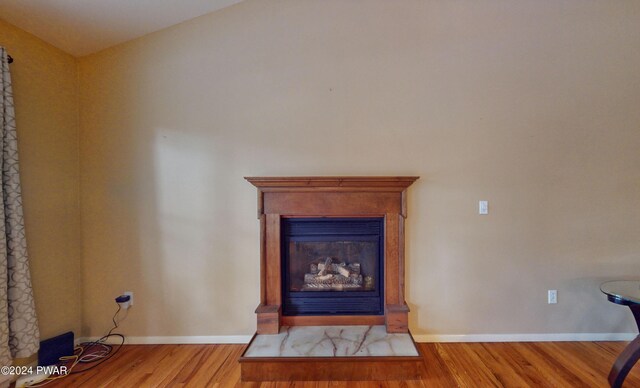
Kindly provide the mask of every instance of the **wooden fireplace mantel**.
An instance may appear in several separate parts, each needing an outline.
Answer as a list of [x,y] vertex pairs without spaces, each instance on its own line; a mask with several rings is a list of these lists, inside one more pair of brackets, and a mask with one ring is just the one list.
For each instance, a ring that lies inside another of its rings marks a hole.
[[406,177],[402,176],[396,177],[371,177],[365,176],[343,177],[336,177],[324,176],[322,177],[244,177],[255,186],[263,190],[289,188],[322,188],[359,188],[368,189],[381,188],[387,190],[391,190],[396,189],[402,191],[420,177]]
[[[258,188],[258,216],[261,226],[261,245],[260,304],[256,310],[258,323],[257,334],[277,334],[281,325],[360,325],[385,324],[388,332],[408,332],[408,309],[404,297],[404,221],[407,216],[406,190],[418,177],[406,176],[386,177],[246,177],[245,179]],[[304,316],[290,317],[282,316],[281,253],[281,238],[280,231],[281,219],[293,217],[384,217],[384,316]]]

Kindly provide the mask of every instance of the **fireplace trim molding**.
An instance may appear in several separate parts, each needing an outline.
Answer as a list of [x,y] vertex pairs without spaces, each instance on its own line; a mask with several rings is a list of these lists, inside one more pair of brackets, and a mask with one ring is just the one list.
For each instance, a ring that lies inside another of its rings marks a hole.
[[[407,188],[420,177],[413,176],[379,177],[244,177],[258,190],[258,216],[260,223],[260,303],[256,310],[258,334],[278,334],[281,325],[295,326],[310,325],[366,325],[385,324],[388,333],[408,333],[408,307],[405,300],[404,241],[404,221],[407,216]],[[359,316],[282,316],[281,261],[281,219],[296,217],[384,217],[384,316]]]

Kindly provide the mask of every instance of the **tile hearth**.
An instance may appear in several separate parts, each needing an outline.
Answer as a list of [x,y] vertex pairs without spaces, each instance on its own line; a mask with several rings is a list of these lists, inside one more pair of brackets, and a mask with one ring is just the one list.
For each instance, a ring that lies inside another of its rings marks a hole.
[[256,336],[243,356],[249,358],[256,357],[401,357],[405,356],[414,357],[419,354],[409,333],[387,333],[385,326],[309,326],[281,327],[280,333],[268,335],[261,334]]

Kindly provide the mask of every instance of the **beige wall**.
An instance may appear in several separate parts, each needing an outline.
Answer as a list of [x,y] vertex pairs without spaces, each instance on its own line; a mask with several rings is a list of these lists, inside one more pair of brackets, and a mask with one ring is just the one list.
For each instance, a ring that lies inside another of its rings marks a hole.
[[[410,324],[416,334],[631,332],[634,328],[627,310],[606,302],[597,287],[605,278],[640,277],[640,11],[639,2],[573,2],[310,1],[249,1],[80,59],[81,119],[81,184],[85,334],[98,335],[108,329],[116,295],[128,289],[135,292],[136,302],[121,327],[131,336],[175,336],[252,334],[259,294],[259,226],[255,216],[255,189],[242,178],[246,175],[418,175],[423,177],[410,188],[407,245],[407,299],[412,309]],[[477,200],[490,200],[490,215],[477,216]],[[558,289],[558,305],[546,305],[547,289]]]
[[81,269],[79,188],[78,107],[78,75],[76,59],[11,25],[0,20],[0,44],[6,48],[15,60],[11,67],[19,146],[22,188],[27,240],[31,263],[32,280],[41,335],[43,339],[71,330],[79,335],[81,327]]

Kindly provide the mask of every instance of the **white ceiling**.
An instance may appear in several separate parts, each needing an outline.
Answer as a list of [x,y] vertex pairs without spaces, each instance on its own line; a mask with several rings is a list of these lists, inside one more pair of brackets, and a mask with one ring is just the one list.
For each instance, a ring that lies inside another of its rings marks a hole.
[[164,28],[217,10],[238,3],[243,0],[0,0],[0,18],[16,26],[33,34],[55,46],[75,56],[83,56]]

